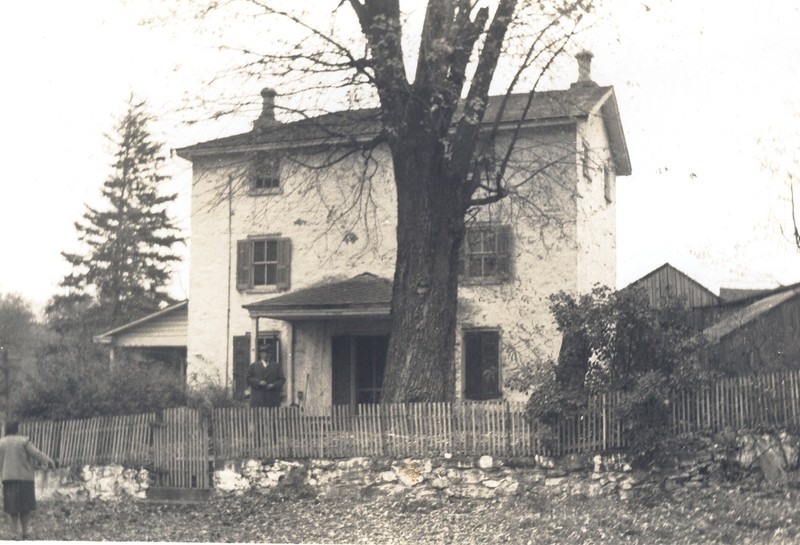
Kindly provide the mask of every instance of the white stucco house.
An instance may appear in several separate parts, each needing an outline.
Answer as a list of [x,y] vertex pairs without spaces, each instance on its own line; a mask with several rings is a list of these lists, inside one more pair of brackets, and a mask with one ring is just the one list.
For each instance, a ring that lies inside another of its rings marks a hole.
[[[300,404],[309,411],[334,405],[378,401],[390,327],[391,280],[394,266],[396,205],[388,150],[380,147],[368,155],[338,153],[346,146],[372,138],[378,127],[373,110],[353,110],[283,123],[274,117],[275,92],[263,91],[264,109],[249,132],[181,148],[176,153],[192,163],[190,295],[187,311],[187,373],[211,376],[236,392],[244,391],[243,374],[259,346],[270,347],[287,375],[285,404]],[[614,90],[590,80],[590,55],[579,56],[579,79],[567,89],[535,93],[528,107],[528,93],[508,96],[497,140],[500,144],[523,117],[509,175],[520,181],[518,193],[501,204],[478,211],[470,221],[463,251],[456,346],[456,399],[484,399],[515,396],[504,384],[509,372],[518,362],[558,353],[560,338],[548,309],[548,296],[558,290],[583,291],[598,283],[614,286],[616,273],[615,177],[629,175],[631,168]],[[485,117],[492,120],[503,97],[492,97]]]

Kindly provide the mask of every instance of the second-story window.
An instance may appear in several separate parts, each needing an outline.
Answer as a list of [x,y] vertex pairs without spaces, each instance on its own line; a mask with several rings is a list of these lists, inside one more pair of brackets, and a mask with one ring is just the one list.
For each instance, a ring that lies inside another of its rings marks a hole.
[[503,225],[487,224],[468,227],[461,251],[459,267],[460,277],[467,283],[500,283],[509,279],[511,272],[511,261],[510,248],[511,230],[509,225]]
[[256,157],[253,166],[251,186],[254,193],[261,194],[269,194],[279,192],[281,185],[280,173],[281,167],[280,157],[271,154],[259,153]]
[[254,237],[237,241],[237,290],[243,290],[265,288],[288,289],[290,284],[291,242],[289,238],[271,237]]

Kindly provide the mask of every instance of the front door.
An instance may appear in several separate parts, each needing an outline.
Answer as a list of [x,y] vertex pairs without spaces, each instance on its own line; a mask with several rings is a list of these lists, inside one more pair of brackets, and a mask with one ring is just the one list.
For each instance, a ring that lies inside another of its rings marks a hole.
[[379,403],[388,349],[389,336],[385,335],[341,335],[332,337],[332,396],[333,404],[337,405],[346,404],[354,407],[358,404],[367,403]]

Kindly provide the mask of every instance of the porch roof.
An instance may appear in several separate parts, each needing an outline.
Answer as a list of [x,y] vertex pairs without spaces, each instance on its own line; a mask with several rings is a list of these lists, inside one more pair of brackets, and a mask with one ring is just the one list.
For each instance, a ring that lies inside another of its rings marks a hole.
[[389,317],[391,305],[392,284],[390,280],[376,276],[370,273],[363,273],[350,279],[310,287],[242,306],[249,311],[251,317],[265,317],[288,321],[346,317]]

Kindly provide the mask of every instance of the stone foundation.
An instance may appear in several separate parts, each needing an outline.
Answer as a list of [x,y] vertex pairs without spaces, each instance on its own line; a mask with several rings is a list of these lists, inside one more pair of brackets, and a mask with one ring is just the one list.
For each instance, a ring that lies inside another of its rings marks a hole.
[[37,498],[44,500],[54,499],[77,500],[114,500],[126,498],[144,499],[150,483],[150,476],[147,470],[126,468],[120,465],[96,466],[87,465],[75,468],[60,468],[53,470],[41,470],[36,472],[35,479]]
[[[715,436],[692,436],[674,449],[675,454],[659,467],[643,471],[634,470],[623,455],[570,455],[556,460],[543,457],[501,460],[487,455],[477,458],[442,457],[417,459],[355,458],[343,460],[312,460],[294,461],[253,459],[220,463],[214,473],[214,495],[280,492],[330,497],[342,494],[432,496],[487,499],[531,493],[584,495],[588,497],[617,494],[623,501],[640,491],[652,490],[655,486],[668,492],[683,487],[714,486],[746,477],[763,479],[772,485],[785,485],[789,479],[789,472],[798,468],[799,438],[788,434],[751,434],[719,434]],[[37,472],[36,484],[38,497],[44,499],[88,500],[145,499],[151,476],[145,469],[127,469],[117,465],[107,466],[86,466]]]

